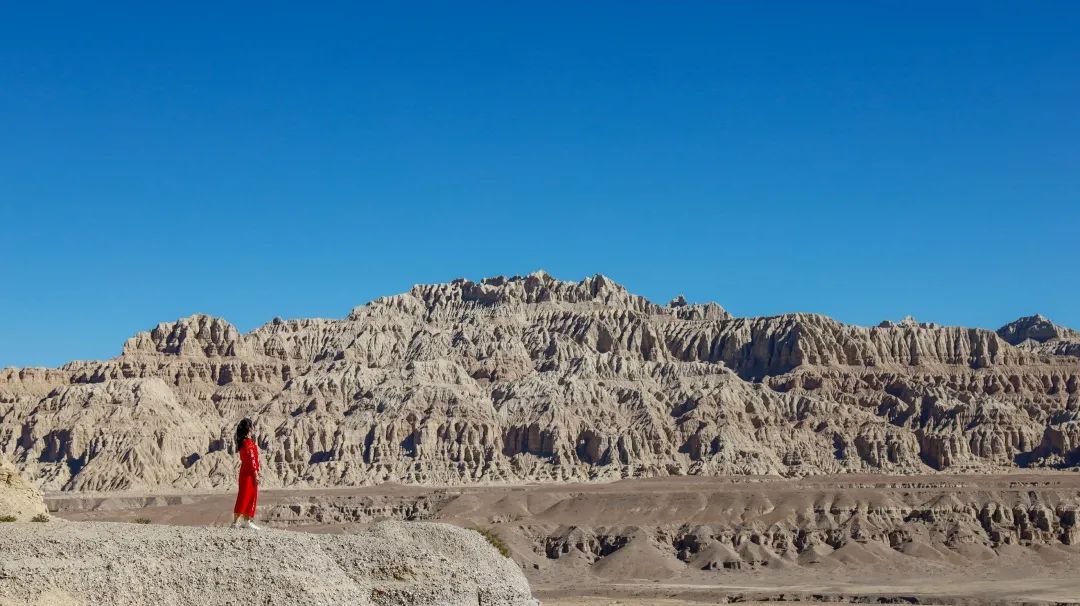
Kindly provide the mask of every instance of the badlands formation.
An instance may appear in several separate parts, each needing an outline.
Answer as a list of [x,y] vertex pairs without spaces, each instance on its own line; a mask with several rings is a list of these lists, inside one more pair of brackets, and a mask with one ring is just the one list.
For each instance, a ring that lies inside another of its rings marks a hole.
[[[953,604],[1080,604],[1080,472],[1080,344],[1080,334],[1039,316],[1027,316],[994,331],[902,321],[861,328],[809,313],[739,319],[715,304],[654,304],[600,275],[577,282],[558,281],[541,272],[527,276],[426,285],[355,308],[345,319],[275,320],[246,334],[221,319],[197,315],[136,334],[113,360],[0,371],[0,450],[31,483],[45,490],[49,507],[63,522],[15,524],[16,534],[0,533],[0,553],[18,554],[15,563],[0,561],[0,596],[32,602],[34,586],[53,587],[59,595],[132,596],[138,586],[122,575],[103,586],[63,571],[67,556],[52,556],[54,546],[106,570],[123,554],[179,553],[201,583],[228,586],[229,566],[214,553],[267,552],[257,569],[282,568],[264,595],[302,595],[319,604],[306,562],[288,560],[290,549],[309,553],[329,567],[334,596],[368,596],[390,578],[413,588],[402,603],[528,604],[529,585],[474,533],[426,523],[484,528],[501,538],[538,595],[553,604],[669,604],[670,597],[708,602],[755,599]],[[253,417],[267,475],[258,516],[270,526],[310,533],[224,534],[237,472],[231,432],[240,417]],[[426,576],[390,570],[404,556],[382,543],[400,544],[416,571],[428,549],[454,564]],[[150,602],[186,583],[166,576],[147,588]],[[430,597],[423,588],[446,577],[452,593]],[[113,524],[142,517],[154,521],[150,528]],[[348,559],[367,550],[381,555],[374,561]],[[139,547],[116,543],[129,534]]]
[[560,281],[540,272],[527,276],[425,285],[357,307],[344,319],[275,320],[246,334],[221,319],[196,314],[130,337],[117,358],[58,367],[0,370],[0,448],[29,480],[45,490],[86,491],[226,488],[234,481],[231,429],[242,416],[255,419],[269,485],[283,487],[357,486],[384,482],[454,484],[610,480],[630,477],[739,474],[790,477],[851,473],[995,472],[1072,467],[1080,460],[1080,335],[1037,316],[1018,320],[996,332],[905,321],[872,327],[851,326],[812,313],[738,319],[715,304],[654,304],[600,275],[577,282]]

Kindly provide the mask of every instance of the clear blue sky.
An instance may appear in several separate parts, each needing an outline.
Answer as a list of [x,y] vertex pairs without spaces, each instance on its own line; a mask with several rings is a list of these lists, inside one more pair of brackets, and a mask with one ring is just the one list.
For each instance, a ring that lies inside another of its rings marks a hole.
[[911,313],[924,320],[995,328],[1018,315],[1038,312],[1080,328],[1080,3],[1074,2],[545,2],[328,4],[130,3],[8,2],[0,20],[0,365],[56,365],[70,359],[112,357],[133,332],[198,311],[221,315],[246,331],[274,317],[344,316],[352,306],[426,282],[545,270],[566,280],[602,272],[660,303],[681,292],[695,301],[715,300],[740,316],[811,310],[863,325]]

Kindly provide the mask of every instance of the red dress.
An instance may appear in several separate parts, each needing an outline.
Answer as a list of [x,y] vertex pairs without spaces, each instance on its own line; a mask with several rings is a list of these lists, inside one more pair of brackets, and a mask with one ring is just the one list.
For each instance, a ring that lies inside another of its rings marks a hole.
[[252,439],[245,437],[239,451],[241,462],[239,477],[239,489],[234,508],[234,514],[241,515],[251,518],[255,516],[258,488],[256,477],[260,467],[258,447]]

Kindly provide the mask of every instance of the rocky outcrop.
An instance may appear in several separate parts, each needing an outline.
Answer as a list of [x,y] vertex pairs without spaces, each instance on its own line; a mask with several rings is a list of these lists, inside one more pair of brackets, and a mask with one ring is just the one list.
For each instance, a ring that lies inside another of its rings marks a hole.
[[[871,328],[847,325],[813,313],[737,319],[716,304],[690,304],[680,297],[661,307],[601,275],[570,283],[539,272],[527,276],[425,285],[354,308],[344,320],[275,320],[245,335],[220,318],[192,316],[131,337],[118,358],[99,362],[74,362],[56,370],[10,369],[0,372],[0,447],[29,479],[48,489],[85,490],[225,486],[234,481],[231,429],[242,416],[255,418],[269,484],[293,486],[348,485],[389,481],[441,483],[589,480],[676,474],[766,474],[792,476],[848,472],[918,473],[936,470],[997,470],[1028,466],[1067,467],[1080,460],[1074,425],[1080,409],[1080,359],[1024,345],[1050,334],[1037,321],[996,332],[904,320]],[[1058,327],[1041,346],[1072,334]]]
[[[126,604],[133,605],[168,604],[210,606],[243,603],[292,605],[371,604],[389,605],[470,606],[478,605],[538,606],[521,571],[476,532],[441,524],[382,523],[365,532],[347,535],[322,535],[268,530],[258,533],[236,530],[86,522],[12,525],[0,533],[0,602],[7,604]],[[129,565],[116,565],[119,557]]]
[[249,355],[253,352],[246,347],[241,335],[237,329],[224,320],[203,315],[197,315],[170,323],[161,323],[151,331],[137,334],[126,342],[123,349],[124,355],[133,356],[141,354],[166,354],[186,356],[215,357],[233,357]]
[[1021,318],[1002,327],[997,332],[1005,341],[1023,349],[1054,355],[1080,356],[1080,332],[1054,323],[1040,314]]
[[1007,324],[998,330],[997,334],[1008,343],[1018,345],[1028,340],[1043,343],[1056,339],[1080,338],[1080,332],[1056,324],[1040,314],[1024,317]]
[[41,492],[23,480],[17,470],[0,454],[0,517],[14,517],[15,521],[27,521],[36,516],[47,514],[47,510],[43,501]]

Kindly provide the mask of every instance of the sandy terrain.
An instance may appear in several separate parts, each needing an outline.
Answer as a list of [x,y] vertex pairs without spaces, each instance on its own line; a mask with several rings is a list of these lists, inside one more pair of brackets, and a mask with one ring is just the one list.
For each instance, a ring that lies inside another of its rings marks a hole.
[[[1074,532],[1080,497],[1080,475],[1068,473],[1029,473],[995,476],[836,476],[795,480],[734,478],[672,478],[596,484],[437,488],[386,486],[354,489],[266,491],[259,514],[271,526],[320,533],[352,533],[382,519],[431,520],[492,529],[506,542],[537,596],[547,604],[586,606],[617,604],[636,606],[737,601],[894,602],[928,604],[1080,604],[1080,549]],[[221,525],[229,520],[231,493],[189,495],[49,495],[49,507],[70,520],[130,520],[139,516],[164,524]]]

